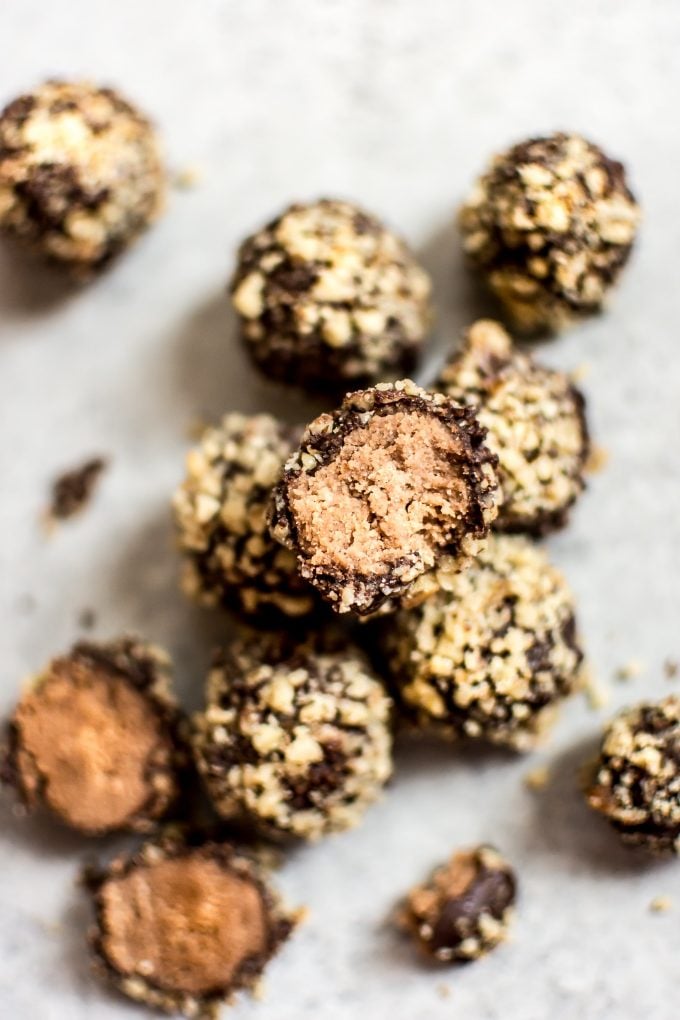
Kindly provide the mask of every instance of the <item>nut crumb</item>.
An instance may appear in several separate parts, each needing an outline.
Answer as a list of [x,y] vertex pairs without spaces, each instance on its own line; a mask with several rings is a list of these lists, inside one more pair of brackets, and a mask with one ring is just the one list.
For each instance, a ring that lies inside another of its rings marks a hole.
[[588,669],[583,674],[582,686],[589,706],[592,710],[598,710],[607,706],[610,700],[610,691],[600,683]]
[[203,170],[196,164],[190,164],[177,172],[174,177],[172,183],[175,188],[181,190],[189,190],[197,186],[201,181],[203,177]]
[[524,783],[527,788],[533,791],[541,791],[547,786],[550,780],[550,772],[548,766],[544,765],[535,768],[526,774],[524,778]]
[[597,444],[593,444],[584,465],[584,472],[588,474],[593,474],[598,473],[604,469],[608,463],[610,458],[609,450]]
[[636,659],[631,659],[622,666],[618,668],[615,675],[618,680],[628,680],[638,677],[645,669],[644,663],[640,660]]
[[666,678],[670,679],[674,679],[678,674],[679,668],[680,668],[678,662],[669,658],[665,661],[664,666],[664,671]]
[[588,362],[581,362],[570,374],[570,378],[573,383],[580,383],[590,376],[592,368],[591,364]]
[[666,913],[672,909],[672,900],[666,896],[659,896],[652,899],[649,905],[649,910],[653,913]]
[[451,994],[451,990],[449,985],[441,983],[437,985],[437,993],[440,998],[444,999],[448,999]]

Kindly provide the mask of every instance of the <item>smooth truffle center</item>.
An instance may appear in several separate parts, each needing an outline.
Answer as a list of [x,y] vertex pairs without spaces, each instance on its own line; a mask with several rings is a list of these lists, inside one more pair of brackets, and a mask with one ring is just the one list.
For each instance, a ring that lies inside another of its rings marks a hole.
[[148,767],[153,756],[154,762],[169,759],[170,747],[160,728],[160,721],[145,697],[123,678],[105,674],[76,662],[69,662],[55,668],[56,672],[27,695],[18,706],[15,721],[19,736],[18,765],[24,785],[29,792],[40,793],[50,807],[73,825],[91,831],[121,826],[143,808],[150,794]]
[[302,472],[291,487],[289,497],[301,548],[308,562],[338,571],[361,574],[382,574],[405,558],[414,556],[427,566],[433,563],[433,551],[449,542],[467,511],[469,500],[468,488],[456,465],[463,451],[460,436],[437,417],[421,412],[401,411],[373,418],[363,427],[350,431],[334,459],[311,474]]
[[171,991],[200,995],[229,987],[243,962],[266,953],[268,940],[265,907],[260,891],[254,883],[230,871],[218,861],[195,854],[140,867],[119,879],[109,880],[101,891],[101,921],[104,934],[102,948],[111,965],[123,975],[140,974],[153,985]]

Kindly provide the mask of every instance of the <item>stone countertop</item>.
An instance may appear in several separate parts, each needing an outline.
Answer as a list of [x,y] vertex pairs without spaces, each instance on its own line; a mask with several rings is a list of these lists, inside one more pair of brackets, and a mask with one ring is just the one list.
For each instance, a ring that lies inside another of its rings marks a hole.
[[[648,862],[624,850],[580,801],[575,773],[607,716],[620,704],[679,688],[663,671],[664,660],[680,658],[680,438],[678,324],[680,320],[677,97],[680,93],[680,11],[675,0],[575,0],[571,4],[377,0],[312,3],[296,0],[107,3],[24,0],[1,7],[0,99],[7,100],[47,76],[89,76],[121,87],[158,121],[173,169],[197,168],[195,187],[171,193],[167,214],[133,251],[87,289],[69,293],[53,274],[0,251],[0,606],[0,709],[10,710],[22,678],[81,635],[82,610],[93,609],[97,638],[132,628],[172,649],[186,703],[197,705],[210,648],[229,631],[225,619],[192,609],[178,593],[167,502],[180,476],[191,423],[231,410],[273,410],[293,419],[319,410],[256,376],[243,358],[223,292],[238,240],[291,200],[326,194],[355,198],[404,232],[434,276],[439,315],[434,358],[475,315],[493,308],[478,301],[462,268],[452,217],[470,182],[494,150],[524,136],[563,127],[581,131],[627,162],[646,214],[641,241],[609,313],[540,348],[541,359],[569,370],[583,367],[594,437],[610,455],[564,532],[548,541],[577,594],[581,628],[595,675],[609,702],[596,710],[580,697],[566,708],[549,745],[529,758],[455,752],[445,747],[401,746],[394,785],[357,831],[290,854],[277,879],[291,902],[309,905],[310,919],[269,970],[263,1002],[239,1001],[233,1018],[428,1020],[670,1020],[677,1015],[680,867]],[[6,799],[0,806],[0,1015],[17,1020],[121,1020],[146,1014],[101,990],[89,977],[82,939],[88,917],[74,882],[78,861],[94,848],[43,819],[17,821]],[[521,895],[512,942],[475,966],[454,970],[425,968],[385,923],[395,899],[455,846],[482,840],[494,841],[519,868]],[[52,476],[98,452],[112,459],[90,508],[46,539],[38,520]],[[543,764],[551,771],[547,789],[532,793],[522,780]],[[618,683],[615,671],[633,659],[643,664],[639,677]],[[657,896],[671,897],[673,910],[655,915],[648,905]]]

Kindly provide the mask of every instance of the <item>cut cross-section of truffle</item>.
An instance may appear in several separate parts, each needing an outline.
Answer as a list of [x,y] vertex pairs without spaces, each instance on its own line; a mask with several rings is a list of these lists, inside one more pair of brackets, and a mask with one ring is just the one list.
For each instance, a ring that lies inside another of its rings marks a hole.
[[301,575],[315,587],[337,612],[363,615],[393,607],[399,599],[417,601],[420,579],[436,565],[452,570],[462,566],[479,548],[496,514],[496,458],[484,443],[486,430],[479,424],[472,409],[459,406],[441,394],[429,394],[408,380],[350,394],[334,414],[323,414],[307,427],[298,449],[287,462],[274,494],[271,516],[272,536],[295,551]]
[[398,916],[399,925],[410,933],[425,952],[442,962],[469,962],[487,953],[506,938],[516,896],[516,879],[512,868],[494,848],[484,845],[471,849],[456,852],[449,861],[435,870],[429,880],[410,891]]
[[0,115],[0,229],[50,259],[71,268],[76,275],[85,276],[104,265],[135,238],[158,215],[163,203],[165,180],[155,133],[146,118],[115,91],[84,82],[50,81],[10,103]]
[[385,628],[384,642],[387,661],[396,683],[403,710],[419,727],[432,728],[446,738],[472,737],[524,750],[534,746],[552,715],[552,708],[577,687],[582,656],[576,638],[573,599],[561,574],[553,568],[542,551],[522,537],[494,535],[469,569],[449,579],[446,588],[410,612],[400,612]]
[[238,643],[217,657],[208,680],[206,709],[195,717],[194,743],[198,765],[216,810],[224,817],[249,821],[266,835],[311,839],[356,825],[367,806],[376,799],[391,773],[390,700],[360,653],[351,648],[325,651],[316,638],[294,643],[280,635],[265,639],[260,636]]
[[589,447],[584,398],[566,374],[537,364],[531,356],[514,348],[510,337],[498,323],[480,319],[467,332],[462,346],[445,365],[434,387],[461,403],[475,407],[480,423],[488,430],[486,443],[498,457],[498,473],[502,495],[499,514],[494,526],[504,530],[541,534],[566,524],[569,509],[584,488],[583,473]]
[[108,644],[79,643],[66,655],[55,659],[34,680],[14,711],[9,728],[9,746],[3,766],[3,777],[16,788],[27,809],[46,806],[65,823],[86,834],[95,835],[121,829],[149,831],[177,797],[179,770],[187,763],[182,719],[169,689],[169,660],[163,651],[128,637]]
[[325,199],[306,205],[294,205],[242,244],[231,286],[233,304],[241,319],[245,344],[258,366],[270,376],[296,384],[346,390],[352,381],[355,385],[409,372],[430,324],[430,281],[403,241],[372,216],[350,203]]
[[295,920],[284,911],[259,867],[227,844],[208,842],[198,846],[189,846],[172,833],[158,842],[149,843],[133,856],[119,856],[99,875],[87,875],[93,895],[97,922],[90,936],[98,972],[124,995],[155,1008],[193,1018],[215,1018],[222,1003],[229,1000],[236,991],[253,988],[272,956],[291,933]]
[[639,221],[639,209],[628,187],[623,165],[609,158],[597,146],[574,134],[557,133],[525,141],[496,156],[469,196],[460,217],[465,250],[472,265],[478,268],[513,320],[516,327],[527,332],[558,329],[580,317],[599,310],[630,254]]
[[206,431],[197,447],[187,457],[187,476],[174,495],[173,508],[181,548],[185,556],[183,586],[186,593],[207,605],[222,604],[248,615],[267,615],[270,611],[290,617],[301,617],[311,612],[318,603],[314,591],[299,575],[295,555],[269,536],[266,516],[272,489],[292,448],[293,431],[285,428],[268,415],[247,416],[235,413],[225,416],[220,424]]
[[656,703],[646,703],[621,711],[606,729],[592,781],[587,792],[588,803],[608,820],[626,843],[639,846],[654,853],[680,853],[680,697],[671,695]]

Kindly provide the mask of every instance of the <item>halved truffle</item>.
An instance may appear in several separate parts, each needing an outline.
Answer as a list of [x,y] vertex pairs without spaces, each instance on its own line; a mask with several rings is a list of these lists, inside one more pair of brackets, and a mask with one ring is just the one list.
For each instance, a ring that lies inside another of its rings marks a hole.
[[322,200],[308,204],[294,205],[243,243],[231,285],[233,305],[241,318],[244,340],[249,352],[264,373],[292,384],[341,390],[410,371],[430,325],[430,280],[404,242],[374,217],[346,201]]
[[155,1008],[200,1020],[217,1017],[219,1006],[239,990],[253,988],[271,958],[292,932],[296,920],[284,911],[259,867],[228,844],[208,842],[198,846],[187,845],[180,837],[172,835],[148,844],[132,856],[118,856],[100,875],[88,875],[96,913],[96,924],[90,936],[98,972],[124,995]]
[[527,140],[494,157],[487,172],[478,181],[460,213],[464,247],[470,263],[480,271],[509,314],[516,328],[526,332],[560,329],[576,319],[599,310],[630,255],[641,213],[627,183],[624,167],[578,134],[559,133]]
[[445,365],[434,387],[459,402],[475,408],[479,421],[487,430],[486,444],[498,457],[498,472],[502,497],[495,529],[542,534],[566,524],[569,509],[584,488],[584,467],[589,451],[589,440],[583,396],[564,373],[541,366],[529,355],[513,347],[512,340],[499,323],[480,319],[466,332],[462,346]]
[[607,727],[587,795],[588,804],[603,815],[617,831],[624,842],[660,854],[680,854],[680,697],[671,695],[657,702],[646,703],[622,710]]
[[224,817],[250,822],[266,836],[312,839],[356,825],[369,804],[377,799],[392,770],[390,721],[391,701],[361,654],[343,642],[343,647],[325,649],[323,635],[296,642],[282,635],[257,636],[237,643],[217,657],[207,681],[207,707],[194,718],[194,745],[198,767],[217,812]]
[[469,850],[457,851],[446,864],[436,868],[429,880],[410,891],[398,916],[398,923],[414,937],[421,949],[441,962],[468,962],[483,956],[506,938],[516,894],[516,879],[513,869],[493,847],[482,845]]
[[114,90],[82,82],[49,81],[12,102],[0,113],[0,229],[51,260],[67,266],[78,276],[86,276],[105,265],[158,216],[164,202],[165,180],[156,135],[148,120]]
[[421,577],[436,566],[450,570],[461,568],[478,550],[496,514],[496,458],[484,443],[486,431],[478,422],[472,409],[462,407],[440,394],[430,394],[407,380],[349,394],[335,413],[321,415],[307,427],[297,451],[289,458],[274,493],[270,519],[273,537],[297,553],[299,571],[339,613],[367,614],[394,607],[399,600],[417,601]]
[[577,641],[573,599],[562,575],[550,564],[544,552],[522,537],[493,535],[467,571],[450,578],[447,587],[410,612],[399,612],[385,627],[384,648],[403,711],[417,727],[431,729],[448,739],[477,738],[525,751],[535,745],[552,717],[554,707],[577,688],[582,655]]
[[3,778],[15,787],[28,810],[43,805],[71,827],[91,836],[118,830],[149,831],[175,800],[179,791],[178,772],[186,762],[183,721],[169,687],[169,660],[163,651],[133,638],[124,638],[109,644],[77,643],[68,655],[54,659],[34,680],[14,711],[9,728],[9,747],[3,767]]
[[187,456],[187,476],[173,497],[173,508],[180,546],[185,558],[182,585],[186,593],[206,605],[221,604],[250,616],[280,615],[286,617],[303,617],[319,606],[315,591],[299,576],[295,555],[270,536],[266,516],[272,490],[293,447],[295,433],[268,415],[249,416],[233,413],[224,417],[219,425],[206,430],[199,445]]

